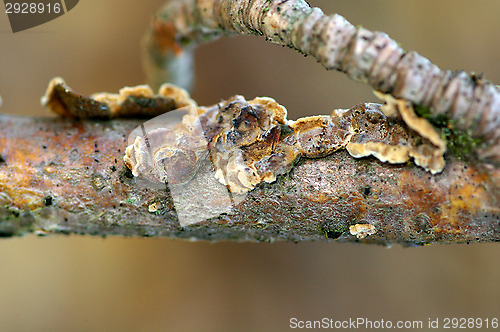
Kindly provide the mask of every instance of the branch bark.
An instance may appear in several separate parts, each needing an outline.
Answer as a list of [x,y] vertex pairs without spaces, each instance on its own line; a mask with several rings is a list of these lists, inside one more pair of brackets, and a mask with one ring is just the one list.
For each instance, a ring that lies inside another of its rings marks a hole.
[[462,71],[452,72],[448,70],[442,70],[426,58],[413,51],[406,52],[392,39],[384,33],[370,31],[361,27],[355,27],[339,14],[325,16],[319,8],[311,8],[305,0],[272,1],[266,0],[175,0],[167,3],[158,13],[145,39],[146,67],[153,85],[172,81],[178,74],[171,71],[192,57],[192,51],[198,43],[212,40],[219,36],[240,34],[264,36],[269,41],[292,48],[304,54],[314,56],[326,69],[335,69],[345,73],[351,78],[371,85],[374,89],[414,103],[429,108],[434,116],[444,115],[452,120],[454,126],[483,141],[477,152],[480,158],[500,167],[500,88],[474,74],[470,75]]
[[[344,150],[316,159],[301,158],[288,174],[280,175],[274,183],[261,183],[241,199],[221,200],[215,195],[214,179],[198,171],[192,180],[197,185],[177,194],[186,211],[197,211],[199,204],[193,197],[210,197],[213,211],[226,211],[196,224],[180,225],[174,195],[168,188],[149,189],[138,186],[137,180],[123,162],[128,132],[142,124],[141,120],[74,120],[63,118],[28,118],[0,115],[0,236],[59,233],[79,233],[105,236],[112,234],[223,240],[276,241],[330,240],[413,245],[430,243],[495,242],[500,240],[499,104],[498,88],[474,76],[444,72],[414,52],[405,53],[383,33],[373,33],[361,28],[355,28],[339,15],[327,17],[318,9],[310,9],[304,1],[191,0],[174,1],[160,12],[147,39],[148,51],[153,67],[163,67],[165,74],[172,74],[172,67],[164,67],[176,61],[188,64],[194,44],[225,34],[241,33],[263,35],[271,40],[314,56],[328,68],[344,71],[351,77],[371,84],[374,88],[431,108],[435,115],[443,113],[453,120],[453,125],[484,141],[477,153],[481,160],[463,161],[452,153],[446,155],[446,167],[442,173],[433,176],[414,164],[389,165],[372,158],[354,159]],[[149,88],[141,87],[141,95],[126,88],[117,95],[103,95],[87,98],[61,85],[49,91],[45,104],[65,116],[110,118],[114,116],[142,114],[146,109],[149,115],[194,103],[186,95],[168,87],[154,97]],[[183,77],[188,66],[182,67],[176,78]],[[208,162],[203,167],[214,167]]]
[[[135,179],[122,161],[127,133],[142,123],[138,120],[78,121],[60,118],[34,118],[0,115],[0,236],[20,235],[32,232],[39,234],[60,233],[76,233],[106,236],[111,234],[206,239],[210,240],[287,241],[322,240],[359,241],[384,244],[399,243],[410,245],[438,242],[487,242],[500,240],[498,196],[492,194],[493,183],[490,176],[475,166],[447,155],[447,166],[441,174],[431,175],[413,164],[393,165],[382,163],[373,158],[355,159],[343,150],[323,158],[313,159],[302,158],[292,171],[271,184],[262,184],[248,194],[242,202],[234,206],[232,212],[195,225],[180,228],[170,192],[164,189],[153,190],[137,188]],[[186,197],[184,201],[196,208],[196,203]],[[199,190],[211,190],[201,183]],[[368,224],[373,225],[374,229],[362,228]]]

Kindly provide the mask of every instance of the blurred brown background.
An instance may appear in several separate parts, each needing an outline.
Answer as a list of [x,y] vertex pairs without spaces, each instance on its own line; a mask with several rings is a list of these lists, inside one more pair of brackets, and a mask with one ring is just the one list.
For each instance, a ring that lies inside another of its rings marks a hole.
[[[0,240],[0,330],[144,331],[167,330],[245,331],[289,329],[289,318],[312,320],[326,317],[338,320],[361,317],[377,320],[422,320],[427,323],[428,318],[465,317],[499,318],[500,296],[500,246],[495,244],[434,246],[420,248],[382,247],[326,243],[279,243],[267,244],[191,242],[167,239],[102,238],[75,236],[42,238],[32,237]],[[88,94],[99,91],[115,92],[123,86],[143,83],[139,43],[151,15],[164,1],[83,0],[69,13],[49,23],[24,32],[12,34],[3,7],[0,15],[0,93],[4,102],[0,112],[23,115],[49,115],[39,105],[39,100],[52,76],[61,75],[75,90]],[[241,37],[221,40],[199,48],[197,55],[197,84],[192,96],[203,106],[238,93],[251,98],[258,95],[272,96],[289,109],[289,119],[310,114],[328,114],[334,108],[346,108],[361,102],[376,100],[368,87],[351,81],[339,73],[326,71],[313,60],[255,37]],[[327,1],[309,1],[328,13],[339,12],[356,25],[386,32],[408,49],[416,50],[444,68],[483,72],[492,81],[500,84],[500,0],[413,0]]]

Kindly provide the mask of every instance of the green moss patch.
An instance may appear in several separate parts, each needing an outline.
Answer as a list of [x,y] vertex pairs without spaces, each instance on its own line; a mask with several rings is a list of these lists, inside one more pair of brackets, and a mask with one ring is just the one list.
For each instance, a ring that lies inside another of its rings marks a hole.
[[447,141],[447,151],[462,160],[469,160],[476,157],[475,150],[482,144],[482,140],[472,136],[472,130],[463,130],[457,129],[455,121],[444,115],[433,116],[430,108],[417,105],[414,108],[417,115],[426,119],[441,132],[441,137]]

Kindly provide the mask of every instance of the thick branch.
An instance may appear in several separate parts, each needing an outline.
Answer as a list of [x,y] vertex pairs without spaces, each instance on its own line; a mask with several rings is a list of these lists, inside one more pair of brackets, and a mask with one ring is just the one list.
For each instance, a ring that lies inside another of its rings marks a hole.
[[[180,228],[170,194],[166,190],[139,189],[122,159],[128,132],[140,124],[138,120],[90,121],[75,121],[57,118],[25,118],[0,114],[0,235],[8,236],[34,232],[39,234],[72,232],[101,235],[113,234],[206,239],[214,240],[225,239],[260,241],[288,240],[292,241],[332,239],[384,243],[419,244],[437,242],[479,242],[500,240],[498,194],[494,194],[491,178],[475,166],[449,157],[444,172],[433,176],[411,163],[397,166],[382,163],[372,158],[354,159],[343,150],[324,158],[302,159],[289,174],[280,177],[273,184],[261,184],[230,212],[202,223]],[[360,241],[355,235],[363,236],[355,224],[375,226],[374,233]],[[186,197],[185,203],[195,208],[196,204]],[[201,185],[199,190],[211,190]]]
[[424,57],[412,51],[406,52],[393,40],[384,33],[370,31],[361,27],[356,28],[340,15],[325,16],[319,8],[312,8],[303,0],[276,1],[262,0],[173,0],[160,10],[146,38],[147,66],[155,71],[155,76],[149,75],[155,84],[161,83],[171,71],[172,63],[183,62],[192,56],[191,52],[197,44],[222,35],[237,34],[261,35],[272,42],[290,47],[316,58],[324,67],[345,72],[350,78],[370,84],[376,90],[391,93],[394,97],[409,100],[415,104],[430,108],[435,116],[443,114],[452,119],[456,128],[469,132],[474,137],[482,139],[484,144],[478,151],[479,157],[500,166],[500,88],[476,76],[459,71],[454,73],[448,70],[444,71]]

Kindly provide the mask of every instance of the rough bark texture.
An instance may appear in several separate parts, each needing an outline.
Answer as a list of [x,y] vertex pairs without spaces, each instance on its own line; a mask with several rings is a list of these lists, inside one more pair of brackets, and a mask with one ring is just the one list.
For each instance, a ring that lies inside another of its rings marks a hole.
[[[324,158],[312,159],[302,158],[289,174],[279,177],[275,183],[260,185],[229,213],[199,224],[180,228],[170,194],[165,190],[139,189],[135,184],[135,179],[122,161],[128,132],[140,124],[139,120],[90,121],[76,121],[58,118],[27,118],[0,114],[0,235],[9,236],[35,232],[39,234],[56,233],[75,233],[105,235],[115,234],[220,240],[225,239],[259,241],[286,240],[290,241],[319,240],[361,241],[388,244],[392,243],[419,244],[438,242],[487,242],[500,240],[500,213],[498,197],[490,176],[477,167],[448,156],[446,169],[441,174],[432,175],[411,163],[400,165],[390,165],[371,158],[355,159],[342,150]],[[349,226],[369,224],[375,226],[376,233],[359,240]]]
[[240,34],[259,35],[274,43],[280,44],[314,57],[327,69],[335,69],[346,73],[350,78],[369,84],[375,89],[429,108],[434,116],[443,115],[453,120],[456,128],[468,132],[474,137],[483,140],[483,144],[478,150],[478,157],[500,166],[500,88],[473,74],[468,74],[462,71],[453,72],[441,69],[426,58],[413,51],[406,52],[385,33],[370,31],[361,27],[355,27],[339,14],[327,16],[318,8],[311,8],[305,0],[270,1],[266,0],[173,0],[159,11],[146,38],[146,63],[152,82],[156,84],[164,82],[166,78],[171,81],[179,75],[171,70],[192,57],[191,52],[197,44],[222,35]]

